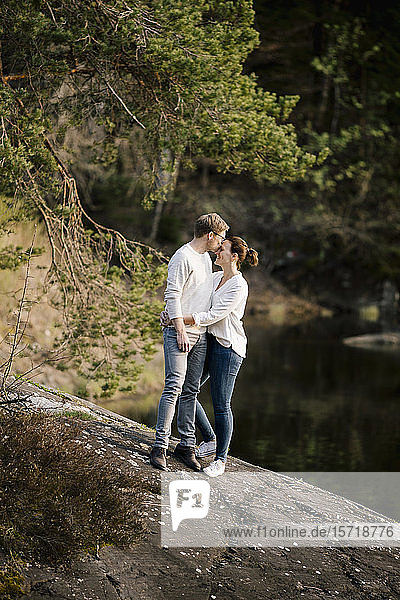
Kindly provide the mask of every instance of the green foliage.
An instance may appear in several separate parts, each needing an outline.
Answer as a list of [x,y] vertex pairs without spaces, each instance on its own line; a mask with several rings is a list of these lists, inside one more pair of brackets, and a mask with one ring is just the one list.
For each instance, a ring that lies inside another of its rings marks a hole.
[[282,93],[300,92],[301,100],[296,109],[295,122],[302,130],[303,146],[312,154],[325,155],[325,161],[307,172],[304,183],[266,188],[269,201],[265,221],[264,237],[275,240],[277,254],[282,255],[282,248],[289,250],[295,249],[304,256],[301,269],[297,262],[296,272],[302,281],[307,273],[313,286],[317,277],[327,286],[334,270],[340,279],[340,268],[348,270],[370,284],[388,277],[395,280],[400,276],[400,260],[393,251],[400,227],[398,203],[400,184],[398,163],[400,129],[398,88],[400,58],[397,41],[400,34],[400,13],[398,8],[384,3],[381,7],[369,2],[364,5],[336,5],[325,3],[283,1],[279,6],[269,1],[255,4],[263,34],[261,50],[267,59],[260,74],[265,85],[274,86]]
[[[0,147],[0,159],[2,166],[0,182],[0,194],[4,195],[4,202],[9,198],[13,198],[7,202],[11,208],[14,201],[16,192],[21,184],[26,178],[35,174],[38,185],[45,185],[43,180],[47,180],[46,188],[49,188],[48,175],[57,170],[57,164],[44,142],[44,134],[46,130],[46,121],[41,110],[34,108],[28,113],[21,105],[22,100],[29,100],[29,95],[23,90],[14,90],[3,83],[0,88],[0,113],[3,117],[2,123],[2,137]],[[33,198],[26,198],[24,203],[19,203],[19,213],[25,215],[29,215],[34,204]],[[35,189],[31,188],[31,195],[35,196]]]
[[[146,153],[152,163],[163,148],[168,147],[178,156],[193,159],[204,156],[214,159],[221,170],[239,173],[246,169],[257,177],[274,181],[299,179],[315,161],[315,156],[298,147],[293,127],[284,123],[298,100],[293,96],[280,98],[257,87],[254,77],[242,74],[243,62],[258,43],[258,35],[253,27],[254,13],[251,0],[231,2],[217,0],[136,2],[128,4],[120,0],[111,3],[87,2],[83,0],[53,0],[43,5],[27,1],[7,0],[2,9],[2,29],[7,43],[3,51],[3,66],[11,73],[27,77],[39,95],[44,117],[62,111],[71,124],[92,117],[106,129],[107,161],[113,161],[111,145],[116,136],[126,136],[133,125],[141,124],[145,130]],[[29,88],[23,85],[25,93],[29,95]],[[33,105],[37,98],[31,93]]]
[[[54,306],[63,311],[64,321],[56,346],[64,352],[64,362],[76,368],[82,377],[94,380],[101,395],[111,396],[118,388],[132,388],[140,370],[138,358],[148,359],[153,350],[153,340],[159,337],[158,318],[159,307],[153,296],[165,277],[164,257],[137,242],[128,242],[117,232],[95,224],[82,208],[75,183],[60,156],[66,133],[72,127],[95,124],[102,129],[102,152],[97,158],[104,167],[116,164],[118,142],[130,138],[133,128],[141,129],[140,147],[143,158],[142,186],[145,181],[148,202],[163,200],[179,163],[192,164],[196,158],[210,157],[221,171],[235,173],[247,171],[258,178],[275,182],[302,179],[317,157],[299,146],[293,126],[286,122],[298,99],[295,95],[279,97],[258,87],[255,77],[243,74],[243,62],[258,43],[258,35],[253,26],[254,16],[251,0],[226,1],[214,0],[99,1],[75,0],[6,0],[0,6],[1,65],[0,102],[0,191],[11,214],[1,234],[16,221],[40,216],[46,226],[52,251],[52,264],[45,282]],[[3,252],[2,264],[12,269],[20,265],[16,249]],[[170,174],[168,186],[160,185],[160,171]],[[19,210],[11,216],[14,203],[18,202]],[[161,156],[165,157],[162,169],[157,167]]]
[[[329,39],[325,55],[314,59],[313,64],[331,83],[335,91],[335,102],[333,108],[330,132],[317,133],[308,131],[310,147],[314,149],[328,144],[331,151],[328,159],[321,167],[308,175],[307,191],[314,200],[311,211],[306,216],[296,213],[295,219],[311,231],[320,244],[329,254],[333,251],[347,254],[379,276],[385,276],[378,262],[394,261],[388,246],[393,235],[393,225],[398,231],[400,223],[395,205],[397,195],[400,190],[399,181],[391,192],[383,182],[393,180],[384,157],[389,153],[398,151],[398,142],[393,135],[393,126],[384,115],[389,103],[395,101],[395,95],[378,89],[372,79],[368,90],[363,82],[377,66],[381,47],[368,37],[365,23],[356,17],[354,20],[327,28]],[[361,74],[358,79],[353,76],[356,70]],[[398,261],[396,268],[400,268]]]
[[[58,340],[58,347],[66,346],[71,356],[69,362],[84,379],[96,381],[98,391],[95,396],[110,397],[121,387],[131,386],[137,380],[142,368],[137,359],[141,355],[146,361],[154,352],[154,341],[159,338],[159,313],[162,305],[153,296],[166,277],[164,263],[152,264],[153,253],[143,255],[141,248],[127,247],[125,241],[118,247],[119,240],[106,233],[106,243],[100,234],[84,231],[86,243],[92,254],[81,256],[85,263],[77,266],[81,271],[74,271],[73,277],[67,277],[65,273],[56,267],[50,273],[49,284],[58,284],[64,291],[64,298],[70,296],[76,300],[73,304],[70,300],[66,318],[65,327]],[[116,244],[114,255],[120,266],[101,258],[105,256],[110,244]]]
[[[21,246],[13,247],[9,245],[0,249],[0,270],[14,270],[18,269],[21,265],[27,262],[29,256],[27,252]],[[45,252],[43,248],[36,247],[32,249],[32,256],[39,256]]]

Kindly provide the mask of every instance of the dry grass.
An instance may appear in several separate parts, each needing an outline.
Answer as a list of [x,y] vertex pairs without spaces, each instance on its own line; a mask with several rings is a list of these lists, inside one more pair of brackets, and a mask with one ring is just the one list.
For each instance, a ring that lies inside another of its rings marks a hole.
[[[31,259],[31,276],[29,280],[27,298],[33,304],[26,329],[26,341],[30,343],[33,349],[29,355],[35,364],[41,363],[53,346],[57,333],[57,328],[61,321],[61,315],[49,305],[47,296],[42,292],[42,286],[46,271],[50,263],[50,252],[46,234],[43,225],[32,222],[27,222],[16,226],[14,232],[0,238],[0,247],[10,246],[21,247],[25,250],[29,248],[35,236],[34,246],[43,248],[43,253]],[[0,270],[0,338],[2,339],[8,332],[13,330],[15,314],[23,285],[25,274],[25,265],[16,270]],[[27,357],[16,357],[14,368],[18,372],[23,372],[31,368],[31,360]],[[0,347],[1,357],[7,358],[9,348],[4,341]]]
[[14,566],[8,566],[0,570],[0,596],[1,600],[14,600],[23,596],[25,592],[24,587],[24,580],[22,575]]
[[[62,315],[49,304],[47,295],[42,293],[42,286],[46,273],[51,261],[50,249],[46,232],[42,223],[25,222],[14,227],[14,232],[0,238],[0,248],[7,246],[19,246],[25,249],[29,248],[35,235],[35,246],[43,248],[43,253],[39,256],[35,256],[31,262],[31,277],[29,282],[28,299],[34,301],[26,330],[27,338],[32,347],[29,357],[17,357],[14,362],[13,369],[15,373],[24,373],[31,368],[32,362],[36,365],[45,360],[53,346],[62,322]],[[12,329],[14,320],[13,313],[17,310],[18,302],[25,275],[25,266],[14,271],[10,270],[0,270],[0,340]],[[85,387],[81,378],[73,369],[61,370],[57,368],[62,363],[49,363],[42,366],[28,376],[34,380],[56,389],[62,389],[68,393],[75,394]],[[8,356],[9,348],[4,341],[0,346],[0,358],[4,360]]]
[[65,562],[81,552],[95,549],[98,545],[111,544],[126,546],[132,543],[143,530],[141,507],[146,491],[138,475],[121,472],[111,464],[109,458],[101,457],[78,441],[85,424],[40,413],[7,415],[0,413],[0,545],[6,552],[46,562]]

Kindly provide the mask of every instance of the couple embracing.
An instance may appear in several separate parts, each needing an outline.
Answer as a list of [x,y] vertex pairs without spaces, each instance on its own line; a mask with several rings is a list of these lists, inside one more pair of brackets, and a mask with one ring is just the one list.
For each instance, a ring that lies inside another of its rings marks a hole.
[[[215,459],[203,472],[209,476],[214,477],[223,474],[233,430],[233,418],[231,408],[231,400],[236,378],[245,355],[247,341],[241,320],[243,316],[248,294],[248,286],[240,271],[241,264],[247,259],[252,267],[258,264],[257,252],[248,246],[244,240],[237,236],[225,237],[229,227],[217,213],[209,213],[198,218],[195,223],[193,240],[176,251],[169,262],[167,284],[165,293],[166,313],[162,313],[165,366],[165,383],[158,408],[155,443],[150,454],[150,463],[158,469],[167,470],[166,458],[172,422],[178,400],[177,426],[180,439],[172,455],[193,469],[200,472],[201,466],[196,457],[202,457],[215,453]],[[214,411],[215,433],[203,408],[197,399],[201,384],[209,378]],[[216,254],[215,264],[223,269],[213,273],[209,250]],[[200,430],[203,440],[196,451],[195,427]]]

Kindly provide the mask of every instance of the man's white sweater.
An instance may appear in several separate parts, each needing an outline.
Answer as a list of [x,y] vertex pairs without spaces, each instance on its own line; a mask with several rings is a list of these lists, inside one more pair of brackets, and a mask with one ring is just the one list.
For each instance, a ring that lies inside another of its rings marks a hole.
[[[171,320],[172,319],[182,317],[186,314],[192,314],[196,312],[208,311],[211,305],[211,297],[213,289],[212,266],[211,260],[208,252],[199,253],[193,249],[189,242],[178,249],[171,258],[168,267],[167,285],[164,296],[166,304],[166,309]],[[206,327],[186,326],[187,332],[200,333],[205,332]]]

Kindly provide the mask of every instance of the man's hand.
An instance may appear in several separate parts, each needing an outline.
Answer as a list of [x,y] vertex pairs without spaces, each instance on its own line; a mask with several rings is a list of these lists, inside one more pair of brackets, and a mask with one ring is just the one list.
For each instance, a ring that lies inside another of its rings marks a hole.
[[190,348],[190,343],[186,331],[183,318],[179,317],[171,320],[174,326],[177,334],[177,340],[178,348],[183,352],[189,352]]
[[190,348],[190,344],[189,339],[187,335],[186,330],[181,330],[177,331],[177,341],[178,347],[181,351],[185,352],[189,352]]

